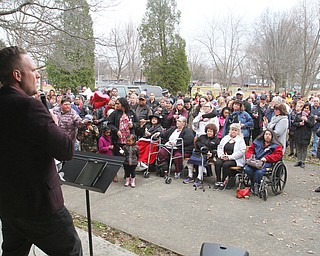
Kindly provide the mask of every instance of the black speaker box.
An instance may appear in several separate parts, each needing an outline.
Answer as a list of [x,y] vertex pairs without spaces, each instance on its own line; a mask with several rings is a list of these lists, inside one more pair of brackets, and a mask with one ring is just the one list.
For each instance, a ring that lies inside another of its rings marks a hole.
[[227,246],[215,243],[203,243],[201,249],[200,256],[249,256],[249,253],[246,251],[245,250],[229,246]]

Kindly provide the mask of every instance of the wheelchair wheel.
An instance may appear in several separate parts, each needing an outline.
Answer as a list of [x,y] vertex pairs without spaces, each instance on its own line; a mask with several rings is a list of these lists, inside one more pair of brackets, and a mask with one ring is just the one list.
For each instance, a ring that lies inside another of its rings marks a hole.
[[286,167],[281,160],[274,165],[271,176],[271,186],[272,192],[276,195],[281,194],[284,189],[287,179],[287,171]]
[[262,192],[262,197],[264,200],[265,202],[267,200],[268,196],[268,191],[266,187],[265,187],[263,191]]
[[172,182],[172,178],[168,176],[165,178],[165,183],[168,184],[170,184]]
[[243,178],[243,183],[244,187],[250,187],[251,186],[251,182],[248,176],[247,175],[246,173]]

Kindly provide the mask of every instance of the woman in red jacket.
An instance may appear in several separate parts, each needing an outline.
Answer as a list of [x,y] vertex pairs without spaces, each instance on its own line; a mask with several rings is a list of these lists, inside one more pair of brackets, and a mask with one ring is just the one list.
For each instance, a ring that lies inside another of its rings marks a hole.
[[245,156],[248,160],[253,154],[256,159],[262,160],[265,164],[262,169],[257,169],[251,166],[247,165],[245,167],[245,171],[249,178],[251,182],[251,187],[254,194],[257,194],[259,185],[261,182],[262,178],[266,171],[266,168],[272,167],[272,163],[275,163],[281,159],[283,155],[281,142],[277,141],[273,131],[267,128],[264,132],[255,139],[247,151]]

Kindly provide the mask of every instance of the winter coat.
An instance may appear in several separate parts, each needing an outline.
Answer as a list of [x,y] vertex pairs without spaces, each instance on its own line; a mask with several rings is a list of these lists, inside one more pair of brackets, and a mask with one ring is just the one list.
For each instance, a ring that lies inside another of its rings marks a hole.
[[241,130],[242,133],[244,137],[250,137],[250,128],[253,127],[253,120],[251,116],[245,111],[236,111],[231,114],[230,113],[226,119],[225,125],[222,133],[223,135],[221,136],[225,136],[229,131],[229,128],[232,123],[240,123],[244,125],[244,126]]
[[[191,154],[192,151],[194,147],[194,135],[193,131],[186,126],[182,129],[182,130],[179,136],[179,138],[182,138],[183,140],[184,150],[185,154]],[[160,133],[160,137],[164,139],[163,144],[165,144],[169,139],[171,135],[177,128],[176,126],[174,127],[172,127],[165,131]],[[177,148],[181,150],[182,149],[182,145],[176,144]]]
[[112,144],[112,140],[111,136],[108,136],[106,137],[102,135],[99,139],[98,147],[99,149],[98,153],[100,154],[113,155],[112,150],[111,151],[110,147]]
[[[149,123],[148,123],[142,127],[139,126],[136,130],[136,134],[138,138],[143,138],[150,139],[152,135],[156,133],[157,132],[162,132],[163,130],[163,126],[162,128],[161,124],[157,124],[156,126],[153,126]],[[146,136],[145,134],[146,128],[150,134],[151,132],[151,135],[150,136]]]
[[[244,156],[245,156],[246,149],[246,145],[244,139],[240,136],[239,135],[235,138],[235,142],[233,154],[229,156],[229,160],[235,160],[237,164],[237,166],[244,166],[245,162]],[[231,138],[229,135],[227,135],[223,137],[219,144],[217,153],[219,158],[224,154],[224,148],[225,144],[227,144]]]
[[297,112],[294,122],[291,124],[296,127],[296,130],[294,135],[294,139],[296,143],[304,145],[309,145],[311,138],[312,133],[312,129],[314,125],[314,117],[311,113],[310,115],[309,113],[308,120],[304,122],[304,125],[300,125],[301,120],[302,122],[301,116],[302,118],[302,112],[298,113]]
[[200,151],[202,147],[205,147],[211,152],[217,151],[217,148],[219,144],[220,141],[216,136],[209,138],[206,134],[199,136],[195,144],[195,151]]
[[[109,125],[111,129],[111,134],[114,145],[115,144],[118,142],[118,138],[117,133],[119,130],[120,120],[123,114],[124,113],[120,110],[114,110],[107,119]],[[135,128],[137,128],[139,124],[138,121],[138,119],[136,115],[133,110],[129,110],[129,111],[130,112],[126,113],[131,121],[132,119],[133,127],[129,129],[131,134],[135,134]]]
[[282,150],[284,155],[286,148],[286,138],[289,124],[288,117],[287,115],[281,115],[277,116],[273,116],[268,124],[267,128],[273,130],[275,134],[277,139],[281,144],[283,146]]
[[315,120],[315,124],[313,128],[313,131],[316,132],[320,126],[320,106],[317,108],[316,109],[313,105],[311,108],[311,112],[314,116],[318,116],[317,117]]
[[194,118],[192,128],[193,126],[193,131],[196,132],[196,136],[198,137],[201,135],[207,134],[205,132],[205,128],[207,124],[215,124],[217,128],[219,127],[219,123],[217,118],[204,118],[203,115],[205,115],[201,112]]
[[183,108],[184,109],[182,109],[178,111],[177,109],[173,109],[168,115],[167,118],[171,124],[171,128],[173,126],[176,126],[176,118],[175,120],[174,115],[185,116],[183,117],[188,118],[188,112],[187,110]]
[[255,155],[255,158],[260,160],[262,157],[266,158],[267,162],[270,163],[274,163],[278,161],[282,158],[283,154],[282,150],[282,146],[278,144],[271,144],[266,147],[265,148],[265,144],[263,140],[255,140],[248,149],[246,153],[245,158],[248,159],[253,155]]
[[123,149],[124,151],[125,158],[124,163],[125,164],[132,166],[134,166],[138,164],[139,155],[140,151],[138,146],[137,145],[133,145],[129,146],[130,145],[124,145]]

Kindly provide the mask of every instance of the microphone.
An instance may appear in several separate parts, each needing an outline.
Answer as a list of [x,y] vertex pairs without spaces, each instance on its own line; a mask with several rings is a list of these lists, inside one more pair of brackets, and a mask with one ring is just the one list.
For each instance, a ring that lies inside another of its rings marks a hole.
[[48,111],[48,109],[45,93],[44,92],[40,92],[40,97],[41,101],[46,108]]

